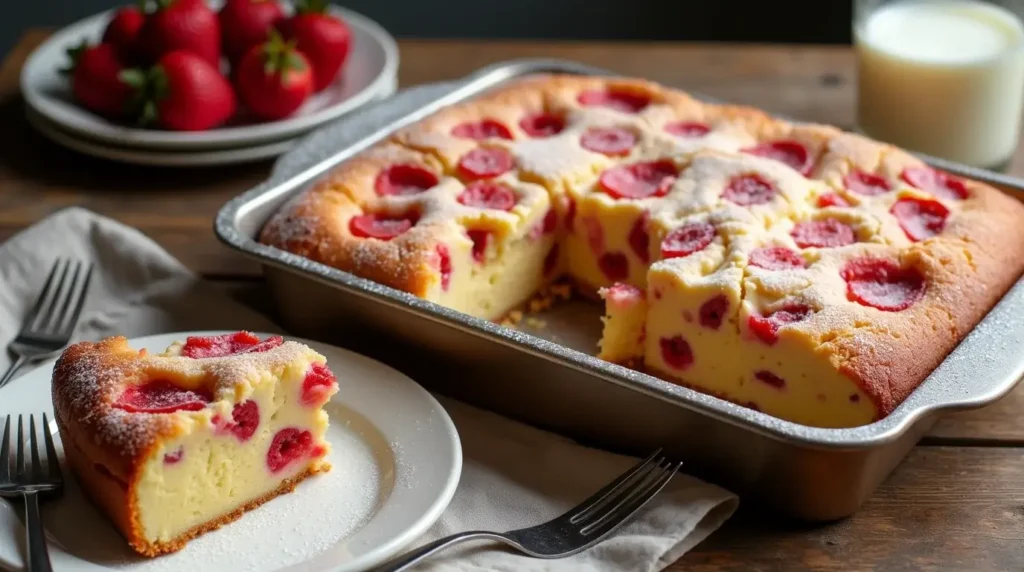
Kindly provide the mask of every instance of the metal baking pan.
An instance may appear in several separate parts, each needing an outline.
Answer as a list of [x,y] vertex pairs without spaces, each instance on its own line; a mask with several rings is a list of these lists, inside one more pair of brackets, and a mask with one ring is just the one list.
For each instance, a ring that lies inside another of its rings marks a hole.
[[[270,180],[225,204],[215,220],[215,233],[225,244],[261,263],[276,301],[281,323],[297,335],[339,343],[402,369],[430,389],[603,448],[639,455],[659,445],[686,461],[686,470],[799,519],[820,521],[844,517],[854,512],[918,441],[942,411],[979,407],[1003,397],[1024,376],[1024,280],[1020,280],[918,389],[888,417],[869,425],[845,429],[824,429],[795,424],[595,358],[601,308],[586,301],[567,302],[543,317],[546,327],[523,331],[478,319],[318,263],[257,243],[255,238],[267,218],[286,201],[330,169],[394,132],[439,110],[520,77],[537,73],[614,74],[570,62],[528,59],[490,66],[458,82],[412,89],[319,131],[281,161]],[[937,166],[1024,194],[1024,181],[935,160]]]

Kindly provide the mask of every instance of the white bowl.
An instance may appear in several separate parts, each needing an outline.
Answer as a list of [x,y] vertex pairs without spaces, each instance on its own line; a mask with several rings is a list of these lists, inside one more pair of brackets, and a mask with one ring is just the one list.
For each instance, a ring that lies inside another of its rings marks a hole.
[[[204,167],[248,163],[273,158],[285,153],[307,137],[309,133],[301,133],[294,137],[237,147],[201,149],[157,149],[113,145],[83,137],[47,119],[27,105],[26,112],[27,120],[41,135],[62,146],[83,154],[119,162],[139,165],[169,167]],[[393,82],[371,103],[392,95],[396,88]]]
[[[294,138],[378,98],[396,83],[399,55],[394,38],[375,22],[355,12],[333,6],[330,11],[346,21],[352,33],[351,51],[342,73],[323,91],[313,96],[291,117],[274,122],[237,124],[201,132],[177,132],[138,128],[114,123],[85,109],[74,102],[68,81],[58,71],[67,64],[66,50],[86,39],[98,41],[113,12],[108,11],[82,20],[57,32],[31,54],[21,72],[21,89],[28,107],[48,121],[81,138],[123,147],[175,150],[199,150],[251,146]],[[221,2],[211,1],[210,6],[217,10]]]

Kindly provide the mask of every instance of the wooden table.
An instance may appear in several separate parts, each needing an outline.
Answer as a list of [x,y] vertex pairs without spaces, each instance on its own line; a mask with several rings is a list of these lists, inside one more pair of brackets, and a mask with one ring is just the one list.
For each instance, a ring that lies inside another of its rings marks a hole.
[[[761,570],[1024,570],[1024,385],[1003,400],[983,410],[950,415],[939,422],[867,504],[852,518],[826,526],[791,523],[744,508],[720,530],[670,568],[678,571]],[[211,231],[211,217],[224,202],[265,178],[270,163],[186,171],[128,166],[85,157],[58,147],[35,133],[25,121],[17,86],[19,71],[27,55],[49,32],[28,31],[0,68],[0,241],[62,207],[75,204],[128,223],[156,240],[191,269],[228,289],[255,294],[255,304],[266,303],[257,267],[221,247]],[[596,43],[426,41],[401,41],[401,86],[459,77],[487,63],[512,58],[545,56],[573,59],[796,117],[850,127],[854,117],[854,64],[852,51],[845,47],[743,46],[660,43]],[[1010,171],[1024,176],[1024,152],[1018,152]]]

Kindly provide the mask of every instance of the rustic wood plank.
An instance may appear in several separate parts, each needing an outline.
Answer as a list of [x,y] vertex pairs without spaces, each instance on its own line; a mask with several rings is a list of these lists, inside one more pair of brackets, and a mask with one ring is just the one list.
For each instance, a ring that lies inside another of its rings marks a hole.
[[746,506],[721,529],[667,570],[693,572],[796,570],[836,571],[871,570],[904,571],[999,571],[1024,569],[1024,456],[1024,449],[1010,448],[918,447],[857,514],[841,522],[823,525],[787,523]]
[[750,46],[713,44],[690,44],[659,42],[576,42],[402,40],[400,44],[402,60],[399,83],[404,86],[444,79],[455,79],[486,65],[511,59],[530,58],[556,58],[572,60],[651,80],[734,102],[758,106],[770,111],[794,116],[805,120],[835,123],[841,126],[853,125],[854,67],[849,47]]
[[948,414],[939,419],[926,436],[926,442],[936,444],[985,444],[997,443],[1024,446],[1024,421],[1021,413],[1024,409],[1024,384],[1021,384],[1001,400],[984,408]]
[[18,42],[9,52],[0,66],[0,96],[11,94],[17,91],[19,82],[19,75],[24,62],[32,51],[46,39],[52,33],[46,29],[30,29],[20,38]]

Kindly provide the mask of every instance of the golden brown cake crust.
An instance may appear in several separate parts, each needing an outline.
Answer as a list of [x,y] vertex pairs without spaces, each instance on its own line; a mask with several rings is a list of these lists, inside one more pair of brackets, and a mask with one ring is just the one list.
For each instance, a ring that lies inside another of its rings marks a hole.
[[[856,207],[870,200],[847,189],[846,177],[859,171],[901,186],[900,196],[932,198],[900,181],[906,169],[926,167],[922,161],[901,149],[823,125],[795,124],[773,118],[759,110],[740,106],[703,104],[684,93],[641,80],[564,76],[540,76],[516,81],[473,100],[447,108],[422,122],[405,128],[365,156],[345,164],[276,213],[261,231],[261,242],[423,297],[438,278],[437,258],[431,254],[444,237],[460,230],[459,224],[440,215],[424,221],[390,242],[354,239],[344,226],[351,214],[381,207],[385,202],[373,192],[370,180],[393,157],[416,158],[421,164],[462,185],[456,164],[467,151],[481,147],[506,147],[526,136],[518,121],[533,112],[565,117],[579,107],[578,96],[586,90],[616,90],[648,97],[652,104],[634,115],[653,132],[661,132],[670,121],[693,121],[724,129],[742,147],[780,140],[797,141],[809,152],[811,169],[804,174],[817,185],[815,193],[832,192]],[[897,261],[901,267],[918,269],[927,283],[923,297],[909,308],[895,313],[847,303],[827,306],[804,322],[788,326],[809,335],[837,369],[857,383],[875,404],[879,418],[888,414],[914,390],[980,320],[1024,272],[1024,206],[989,185],[966,180],[967,196],[961,200],[944,200],[951,212],[941,234],[912,243],[890,219],[890,234],[880,233],[876,242],[866,246],[863,254]],[[454,124],[494,117],[508,127],[510,136],[477,141],[451,136]],[[684,166],[695,157],[722,149],[696,150],[672,157]],[[876,206],[878,218],[890,217],[886,207]],[[552,194],[565,191],[546,183]]]
[[70,435],[77,437],[74,441],[87,456],[103,466],[115,477],[129,484],[134,479],[133,471],[150,455],[153,446],[164,439],[172,438],[178,433],[175,426],[168,416],[131,414],[112,406],[127,384],[141,383],[148,376],[140,359],[147,354],[130,348],[125,337],[113,337],[97,343],[85,342],[73,345],[62,354],[55,365],[52,381],[52,396],[57,422],[68,429]]
[[[273,362],[288,361],[306,348],[300,344],[288,342],[264,352],[205,359],[150,356],[146,351],[132,349],[125,338],[117,336],[96,343],[82,342],[68,347],[57,360],[52,377],[51,390],[55,416],[66,460],[87,496],[107,515],[133,548],[142,555],[151,556],[178,550],[194,537],[237,519],[245,512],[279,495],[290,491],[307,476],[331,469],[324,460],[283,482],[275,491],[249,502],[230,513],[196,527],[167,542],[149,543],[144,536],[135,495],[145,463],[162,443],[181,434],[182,430],[171,415],[131,413],[113,406],[127,385],[141,383],[158,378],[194,383],[222,367],[244,377],[245,367],[241,363],[263,368]],[[234,383],[229,375],[219,375],[213,388],[228,387]]]

